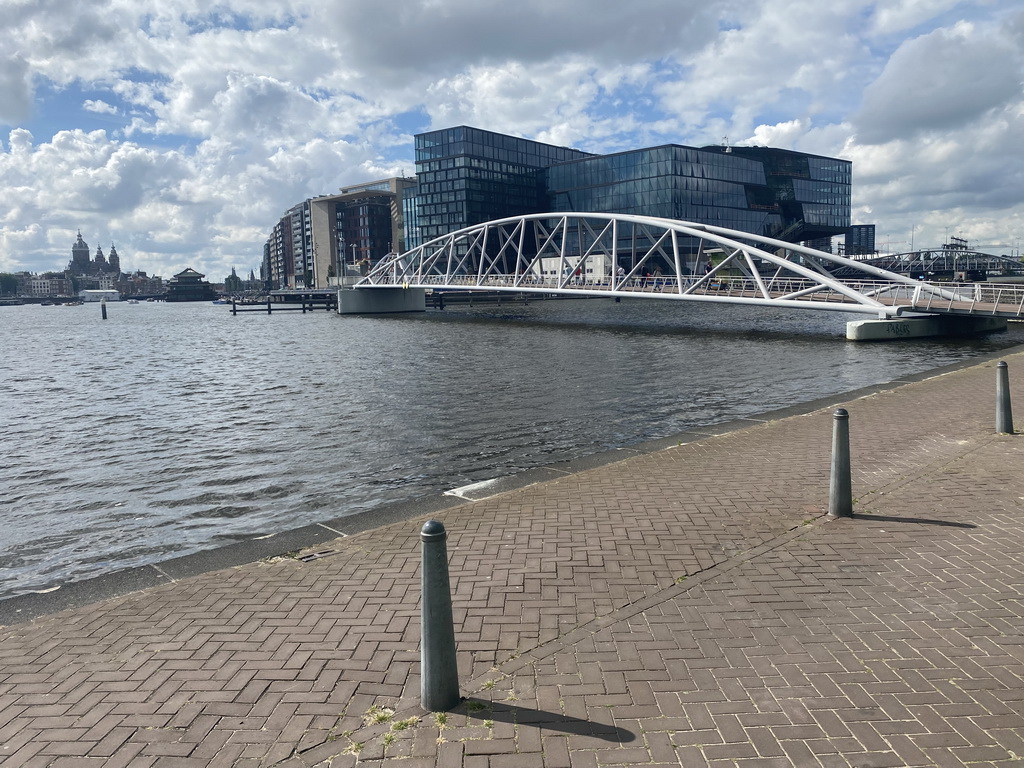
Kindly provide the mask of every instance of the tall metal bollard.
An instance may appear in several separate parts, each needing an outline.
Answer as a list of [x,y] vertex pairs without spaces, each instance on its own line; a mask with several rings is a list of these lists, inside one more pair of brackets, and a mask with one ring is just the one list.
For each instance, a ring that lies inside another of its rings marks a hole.
[[422,552],[421,659],[421,705],[426,711],[441,712],[454,708],[460,700],[446,542],[447,534],[442,522],[430,520],[424,525],[421,532]]
[[829,499],[829,516],[853,516],[849,438],[849,415],[845,409],[839,408],[834,413],[834,422],[831,473]]
[[1008,368],[1006,361],[999,361],[997,365],[996,410],[996,433],[1014,433],[1009,387]]
[[106,299],[104,298],[100,300],[101,310],[101,318],[106,321],[107,318],[107,310]]

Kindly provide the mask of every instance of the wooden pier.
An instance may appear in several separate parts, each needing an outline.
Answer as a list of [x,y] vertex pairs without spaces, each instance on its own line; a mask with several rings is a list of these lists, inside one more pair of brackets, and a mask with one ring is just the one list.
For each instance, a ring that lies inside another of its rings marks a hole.
[[337,295],[333,293],[306,293],[283,296],[276,296],[272,294],[263,301],[257,302],[240,302],[236,300],[231,300],[231,314],[236,315],[243,312],[259,312],[268,314],[285,311],[300,311],[304,314],[308,311],[325,310],[330,311],[336,309]]

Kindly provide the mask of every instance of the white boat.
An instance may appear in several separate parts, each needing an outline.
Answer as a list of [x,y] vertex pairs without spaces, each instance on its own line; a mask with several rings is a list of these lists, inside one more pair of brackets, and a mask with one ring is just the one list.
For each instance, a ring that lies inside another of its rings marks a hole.
[[120,301],[120,294],[115,290],[93,290],[87,289],[79,292],[79,298],[84,302],[99,302],[105,300],[109,302],[114,301]]

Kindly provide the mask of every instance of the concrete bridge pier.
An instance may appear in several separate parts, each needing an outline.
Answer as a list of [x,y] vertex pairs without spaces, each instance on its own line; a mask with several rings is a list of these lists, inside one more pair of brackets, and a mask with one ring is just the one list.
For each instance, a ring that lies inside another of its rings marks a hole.
[[420,312],[426,311],[425,288],[411,288],[396,287],[392,288],[342,288],[338,290],[337,314],[364,314]]
[[905,317],[870,320],[858,320],[847,323],[846,339],[858,341],[878,341],[943,336],[968,336],[1003,331],[1007,330],[1007,320],[999,317],[968,315],[933,315],[931,316]]

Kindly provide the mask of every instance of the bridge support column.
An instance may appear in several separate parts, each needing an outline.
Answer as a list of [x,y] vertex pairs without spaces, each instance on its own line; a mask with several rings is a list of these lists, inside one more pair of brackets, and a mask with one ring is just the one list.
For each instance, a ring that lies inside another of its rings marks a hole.
[[362,288],[338,289],[337,314],[363,314],[386,313],[421,312],[426,310],[425,288]]
[[1003,331],[1008,327],[1006,319],[987,316],[957,315],[935,315],[924,317],[904,317],[874,320],[860,320],[847,323],[846,339],[858,341],[879,341],[941,336],[966,336]]

